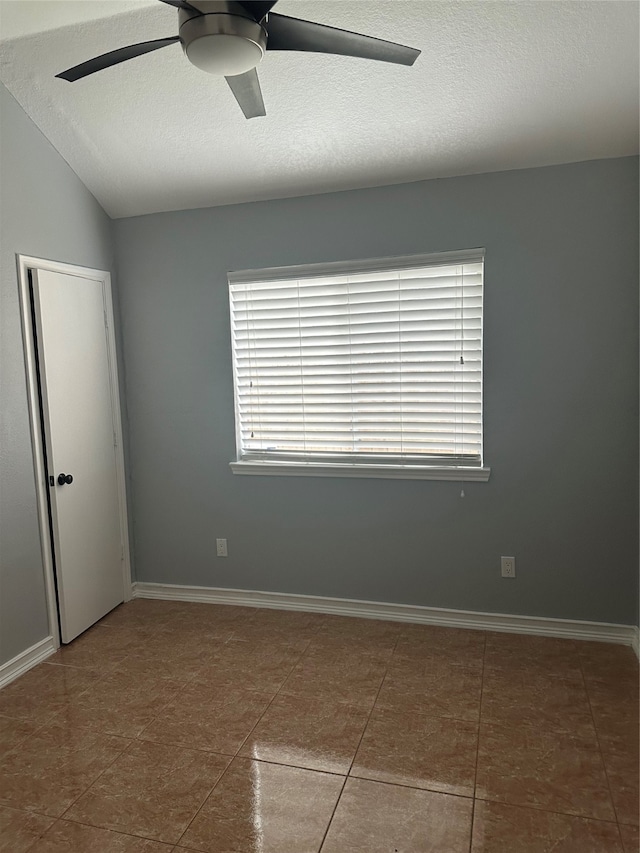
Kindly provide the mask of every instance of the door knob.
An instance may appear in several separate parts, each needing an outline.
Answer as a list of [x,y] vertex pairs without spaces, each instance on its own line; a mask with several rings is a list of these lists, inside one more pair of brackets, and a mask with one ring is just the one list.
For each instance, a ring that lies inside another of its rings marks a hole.
[[59,485],[70,484],[73,482],[73,476],[69,474],[64,474],[62,473],[58,475],[57,481]]

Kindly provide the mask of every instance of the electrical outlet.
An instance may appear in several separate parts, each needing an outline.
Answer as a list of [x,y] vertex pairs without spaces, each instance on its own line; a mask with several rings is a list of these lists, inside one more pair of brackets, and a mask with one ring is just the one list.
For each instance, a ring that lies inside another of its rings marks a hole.
[[228,557],[227,544],[227,538],[217,538],[216,541],[216,549],[217,557]]
[[501,556],[501,573],[502,577],[507,578],[516,578],[515,557],[509,556]]

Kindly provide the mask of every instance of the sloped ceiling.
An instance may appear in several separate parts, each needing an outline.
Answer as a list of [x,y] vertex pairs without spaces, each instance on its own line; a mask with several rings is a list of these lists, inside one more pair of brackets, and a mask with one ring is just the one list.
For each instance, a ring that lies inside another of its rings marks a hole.
[[154,0],[115,2],[107,0],[1,0],[0,5],[0,78],[112,217],[420,180],[428,178],[528,167],[638,153],[639,9],[638,2],[541,2],[414,0],[280,0],[276,11],[415,46],[423,51],[413,68],[350,58],[298,53],[269,53],[258,69],[268,115],[246,121],[223,80],[211,77],[190,65],[177,44],[117,66],[72,84],[55,78],[56,73],[93,56],[127,44],[177,34],[177,10]]

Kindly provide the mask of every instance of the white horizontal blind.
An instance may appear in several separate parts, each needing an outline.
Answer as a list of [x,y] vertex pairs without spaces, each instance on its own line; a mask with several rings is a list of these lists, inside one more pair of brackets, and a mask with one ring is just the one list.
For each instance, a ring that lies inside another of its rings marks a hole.
[[479,250],[472,257],[468,251],[458,263],[454,255],[431,263],[420,257],[420,263],[384,261],[365,270],[315,275],[306,267],[302,276],[278,275],[277,271],[229,276],[239,459],[437,466],[482,466],[482,344],[483,252]]

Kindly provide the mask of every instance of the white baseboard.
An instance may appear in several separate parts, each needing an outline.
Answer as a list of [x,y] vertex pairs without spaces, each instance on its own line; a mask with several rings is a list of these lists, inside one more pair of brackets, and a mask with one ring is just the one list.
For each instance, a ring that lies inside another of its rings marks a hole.
[[0,666],[0,688],[5,686],[15,679],[53,654],[56,650],[55,642],[53,637],[49,636],[40,641],[5,663]]
[[133,597],[247,606],[311,612],[453,627],[606,642],[637,646],[638,629],[634,626],[605,623],[466,611],[409,605],[281,593],[175,585],[138,582],[133,584]]

